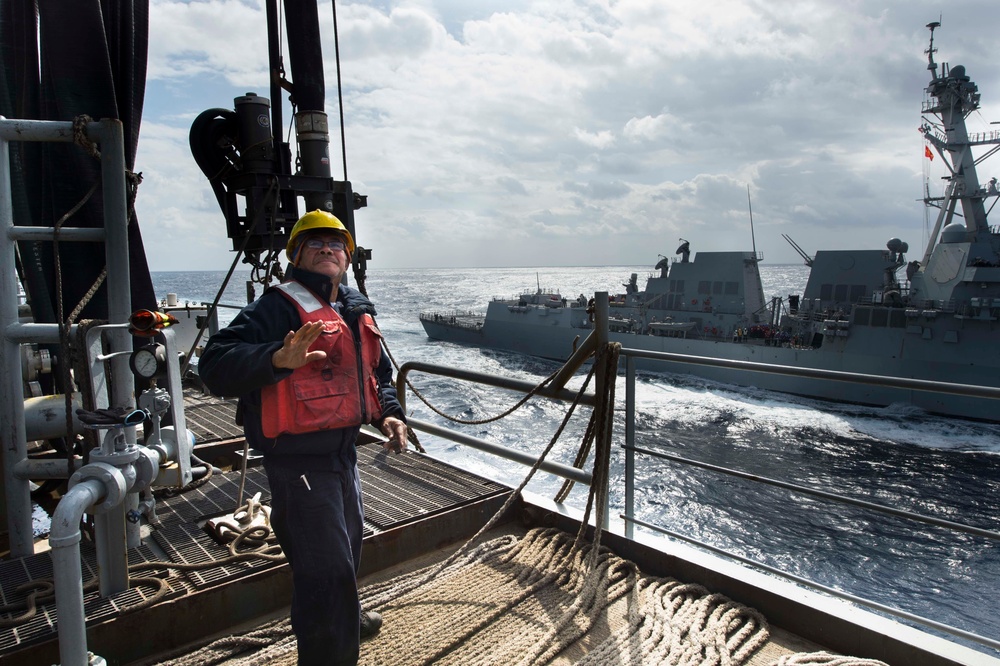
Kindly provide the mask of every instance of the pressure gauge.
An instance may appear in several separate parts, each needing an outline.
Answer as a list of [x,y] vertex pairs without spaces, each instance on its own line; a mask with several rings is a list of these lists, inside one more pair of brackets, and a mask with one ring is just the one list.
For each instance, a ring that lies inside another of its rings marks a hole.
[[133,352],[130,358],[130,363],[132,371],[137,375],[145,379],[151,379],[160,373],[160,363],[157,345],[149,345],[138,349]]

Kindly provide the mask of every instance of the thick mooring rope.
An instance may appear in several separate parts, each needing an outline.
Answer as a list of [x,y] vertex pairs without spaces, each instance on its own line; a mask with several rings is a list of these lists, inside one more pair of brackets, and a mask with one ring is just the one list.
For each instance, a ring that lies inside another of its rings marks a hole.
[[366,588],[362,599],[365,606],[380,607],[388,621],[380,635],[362,645],[362,664],[548,664],[607,617],[606,610],[619,599],[628,598],[628,622],[589,650],[580,663],[599,664],[741,664],[768,639],[767,621],[755,611],[693,585],[685,585],[673,580],[642,576],[635,565],[604,549],[583,546],[572,536],[557,530],[535,529],[522,538],[504,537],[483,544],[460,566],[441,572],[433,581],[408,590],[407,581],[422,578],[419,573],[380,589]]
[[[441,570],[437,565],[361,590],[362,605],[380,609],[387,621],[379,635],[361,645],[361,665],[449,664],[458,665],[517,664],[524,666],[552,663],[566,648],[608,619],[607,608],[620,600],[628,601],[627,620],[586,651],[579,664],[657,664],[742,665],[768,638],[767,623],[759,613],[699,587],[666,578],[643,577],[635,565],[601,548],[594,559],[592,548],[580,548],[573,536],[557,530],[535,529],[520,539],[508,535],[484,543]],[[295,664],[294,638],[287,620],[265,625],[249,634],[227,638],[169,663],[173,666],[225,663],[231,665]],[[435,578],[426,583],[426,573],[435,570]],[[559,622],[569,615],[573,621]]]
[[853,657],[838,655],[827,652],[814,652],[812,653],[800,653],[783,656],[774,662],[772,666],[889,666],[884,662],[879,660]]

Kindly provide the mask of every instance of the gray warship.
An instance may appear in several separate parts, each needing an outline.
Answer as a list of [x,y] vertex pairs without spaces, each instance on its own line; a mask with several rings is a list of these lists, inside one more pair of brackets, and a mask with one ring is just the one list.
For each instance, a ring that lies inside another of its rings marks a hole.
[[[976,164],[1000,150],[1000,131],[969,135],[964,119],[980,107],[980,92],[961,65],[936,64],[932,25],[927,68],[931,75],[922,109],[922,131],[929,151],[934,150],[949,168],[943,197],[924,196],[925,204],[936,210],[936,223],[922,257],[907,262],[908,244],[893,237],[882,250],[820,250],[810,257],[789,236],[784,236],[811,267],[804,293],[765,301],[759,269],[763,257],[756,252],[698,252],[691,261],[691,246],[683,241],[674,260],[660,259],[642,291],[633,272],[624,293],[611,297],[610,339],[634,349],[791,367],[1000,388],[1000,234],[989,226],[987,215],[999,196],[996,177],[980,185]],[[429,338],[565,360],[594,325],[586,297],[568,298],[539,290],[511,299],[493,299],[485,314],[426,312],[419,316]],[[940,391],[928,391],[698,365],[639,360],[638,368],[699,375],[710,380],[835,401],[881,406],[903,403],[936,414],[993,421],[1000,418],[987,400]],[[973,149],[985,150],[978,159]]]

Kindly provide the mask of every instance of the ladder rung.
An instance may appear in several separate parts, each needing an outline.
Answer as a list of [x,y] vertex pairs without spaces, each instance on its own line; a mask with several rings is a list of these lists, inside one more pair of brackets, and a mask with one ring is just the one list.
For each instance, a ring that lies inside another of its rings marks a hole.
[[[8,236],[13,240],[32,241],[52,241],[55,235],[55,227],[40,227],[20,225],[9,228]],[[104,242],[106,235],[104,228],[70,227],[63,227],[60,231],[60,240],[75,241]]]

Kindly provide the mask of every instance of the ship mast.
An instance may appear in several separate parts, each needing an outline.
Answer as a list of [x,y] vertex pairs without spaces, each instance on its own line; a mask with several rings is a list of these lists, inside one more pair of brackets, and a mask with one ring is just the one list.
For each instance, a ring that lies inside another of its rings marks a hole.
[[[965,66],[935,62],[934,32],[941,22],[927,24],[931,34],[929,46],[926,51],[930,78],[922,108],[923,120],[920,128],[930,149],[935,149],[948,171],[944,196],[931,197],[925,189],[924,203],[929,207],[939,208],[937,218],[921,262],[912,262],[907,268],[907,276],[910,281],[909,296],[917,299],[915,303],[955,309],[956,317],[978,316],[1000,296],[1000,280],[994,275],[1000,264],[1000,235],[989,229],[987,203],[995,204],[1000,195],[995,177],[984,188],[978,180],[976,168],[979,163],[1000,152],[1000,131],[992,130],[969,134],[965,119],[980,108],[980,94],[977,86],[966,73]],[[985,148],[978,157],[972,151]]]
[[748,201],[748,205],[750,224],[752,242],[752,246],[754,258],[756,261],[757,255],[752,215],[752,205],[751,201],[750,188],[748,183],[747,185]]
[[[932,206],[939,200],[942,210],[938,226],[931,238],[927,253],[924,258],[925,264],[936,238],[942,220],[946,217],[950,221],[956,213],[964,219],[970,242],[988,242],[989,230],[984,202],[988,191],[980,186],[976,171],[976,160],[972,151],[973,146],[1000,145],[1000,131],[969,136],[965,122],[966,116],[980,108],[980,94],[977,86],[966,73],[965,67],[960,65],[950,68],[947,63],[938,64],[934,60],[934,30],[941,25],[939,21],[927,25],[931,33],[929,46],[926,51],[931,80],[926,90],[928,97],[923,104],[922,113],[938,115],[940,123],[932,123],[925,118],[920,129],[926,139],[942,157],[950,173],[946,194],[943,200],[925,196],[925,203]],[[956,208],[960,201],[961,209]]]

